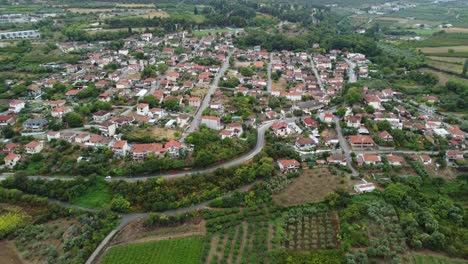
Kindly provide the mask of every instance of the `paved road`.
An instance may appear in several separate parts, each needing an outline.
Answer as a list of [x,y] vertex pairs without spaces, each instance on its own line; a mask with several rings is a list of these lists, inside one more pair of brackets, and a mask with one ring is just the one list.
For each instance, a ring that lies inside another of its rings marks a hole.
[[[227,168],[239,165],[245,162],[250,160],[262,150],[265,145],[265,135],[266,131],[270,128],[273,123],[279,121],[290,122],[294,122],[299,119],[296,117],[291,118],[285,118],[277,120],[273,120],[262,123],[257,129],[257,141],[255,147],[247,153],[241,156],[226,162],[206,168],[187,171],[169,172],[147,176],[137,177],[117,177],[108,180],[111,181],[118,181],[122,180],[124,181],[131,182],[141,180],[146,180],[152,178],[163,178],[168,179],[181,178],[193,175],[207,173],[212,172],[218,169],[223,168]],[[59,176],[41,176],[35,175],[33,176],[27,176],[31,179],[56,180],[73,180],[75,177]],[[7,175],[1,175],[0,180],[4,179],[12,174]]]
[[357,76],[354,69],[356,68],[356,64],[350,60],[349,59],[345,59],[345,60],[349,65],[348,71],[348,75],[349,79],[348,78],[348,83],[353,83],[357,82]]
[[209,105],[211,99],[218,87],[219,82],[221,77],[224,76],[225,71],[228,69],[229,65],[229,60],[232,53],[229,53],[229,54],[224,61],[222,66],[216,75],[211,85],[208,93],[204,98],[193,119],[192,122],[189,127],[184,134],[183,138],[184,138],[189,134],[197,130],[201,122],[201,118],[204,111]]
[[267,84],[267,92],[271,92],[272,90],[272,80],[271,78],[272,68],[273,52],[270,52],[270,56],[268,65],[267,70],[267,79],[268,77]]
[[[139,177],[121,177],[110,179],[113,181],[117,181],[122,180],[130,182],[135,181],[141,180],[145,180],[151,178],[155,178],[159,177],[169,179],[186,177],[191,175],[207,173],[212,172],[220,168],[227,168],[239,165],[243,163],[252,159],[256,155],[261,152],[265,144],[265,133],[276,120],[272,120],[264,123],[257,128],[257,141],[255,147],[246,154],[224,163],[213,166],[208,168],[195,170],[175,172],[176,173],[167,173],[156,175],[147,176]],[[289,118],[287,119],[282,120],[286,122],[291,122],[297,120],[297,118]]]
[[335,125],[336,123],[336,128],[341,149],[342,149],[346,157],[347,163],[349,168],[351,169],[353,177],[354,176],[358,176],[360,174],[359,173],[352,165],[352,160],[350,147],[348,145],[343,135],[342,129],[341,127],[339,118],[335,117],[334,116]]
[[325,89],[319,74],[318,73],[317,69],[313,60],[312,56],[308,55],[310,56],[308,56],[311,63],[311,66],[318,83],[321,90],[324,91]]

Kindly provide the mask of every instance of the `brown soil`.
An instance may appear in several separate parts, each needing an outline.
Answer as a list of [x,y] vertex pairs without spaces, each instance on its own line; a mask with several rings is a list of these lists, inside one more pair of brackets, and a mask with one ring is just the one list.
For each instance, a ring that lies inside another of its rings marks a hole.
[[[281,206],[289,206],[322,201],[324,196],[333,191],[338,187],[341,187],[351,192],[354,184],[358,182],[357,180],[350,180],[348,176],[336,176],[331,174],[327,168],[315,168],[311,169],[305,169],[300,176],[293,181],[290,185],[277,194],[273,195],[273,199],[275,203]],[[344,183],[340,182],[344,179]]]
[[24,263],[19,256],[14,248],[6,241],[0,241],[0,262],[3,264],[22,264]]
[[268,251],[271,251],[273,247],[272,244],[272,239],[274,235],[273,225],[271,224],[269,224],[268,227],[267,241],[267,245]]
[[216,255],[218,258],[218,259],[222,258],[222,254],[218,252],[217,251],[217,246],[220,241],[218,236],[214,236],[211,240],[210,245],[210,250],[207,259],[207,263],[211,263],[211,259]]

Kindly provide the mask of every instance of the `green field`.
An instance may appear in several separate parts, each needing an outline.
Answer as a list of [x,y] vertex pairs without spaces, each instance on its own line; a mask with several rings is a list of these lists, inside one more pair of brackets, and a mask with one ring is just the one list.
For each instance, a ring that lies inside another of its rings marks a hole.
[[90,188],[82,195],[74,199],[72,203],[79,206],[91,208],[101,208],[109,205],[112,198],[112,196],[108,186],[103,182],[98,182],[97,184]]
[[430,256],[416,255],[414,255],[413,258],[413,263],[416,264],[457,264],[468,263],[464,261],[453,260],[446,258]]
[[230,29],[214,29],[210,30],[207,30],[193,31],[193,35],[196,37],[200,37],[210,35],[215,35],[217,33],[224,33],[229,32],[233,32],[236,30]]
[[107,252],[103,259],[102,264],[135,264],[133,263],[146,264],[154,263],[161,264],[189,264],[200,263],[200,260],[203,247],[203,237],[199,236],[193,236],[191,237],[150,242],[114,247]]

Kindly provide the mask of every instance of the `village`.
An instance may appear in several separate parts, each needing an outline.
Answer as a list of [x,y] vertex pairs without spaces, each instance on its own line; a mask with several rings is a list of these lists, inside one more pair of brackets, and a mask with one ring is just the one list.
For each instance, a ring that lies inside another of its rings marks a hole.
[[[50,143],[61,140],[86,148],[106,148],[112,151],[114,157],[129,162],[141,162],[148,158],[190,159],[197,146],[190,143],[191,134],[204,127],[216,132],[220,140],[237,140],[240,144],[257,131],[257,141],[266,132],[297,151],[302,160],[277,160],[280,170],[286,172],[298,170],[303,162],[344,167],[357,177],[367,170],[388,165],[392,167],[407,166],[409,161],[418,161],[435,169],[445,165],[455,166],[464,164],[465,134],[458,126],[446,123],[434,110],[438,102],[438,97],[428,96],[418,101],[386,87],[377,90],[366,87],[345,89],[346,85],[369,77],[369,67],[372,63],[362,54],[332,49],[324,54],[286,51],[269,52],[257,46],[246,49],[236,48],[232,41],[236,33],[225,33],[195,38],[183,33],[167,34],[164,38],[147,33],[124,40],[119,47],[112,49],[104,43],[79,44],[72,42],[56,43],[63,53],[78,51],[86,52],[88,58],[75,64],[54,65],[63,70],[44,79],[34,81],[27,86],[28,97],[8,101],[9,108],[0,115],[0,125],[11,129],[30,141],[22,143],[4,139],[2,150],[4,154],[4,172],[14,171],[21,163],[50,148]],[[88,162],[88,157],[79,155],[75,162]],[[9,80],[12,89],[25,84]],[[256,150],[260,151],[264,142],[257,142]],[[240,162],[245,161],[240,153],[238,158]],[[441,145],[447,145],[448,150],[442,150]],[[342,97],[347,104],[339,104]],[[313,48],[319,50],[317,43]]]

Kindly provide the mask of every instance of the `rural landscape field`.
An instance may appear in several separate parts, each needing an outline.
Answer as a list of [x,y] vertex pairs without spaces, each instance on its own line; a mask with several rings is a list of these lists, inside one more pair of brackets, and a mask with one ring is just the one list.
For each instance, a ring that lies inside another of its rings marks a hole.
[[175,0],[0,0],[0,264],[398,264],[468,264],[468,4],[466,0]]

